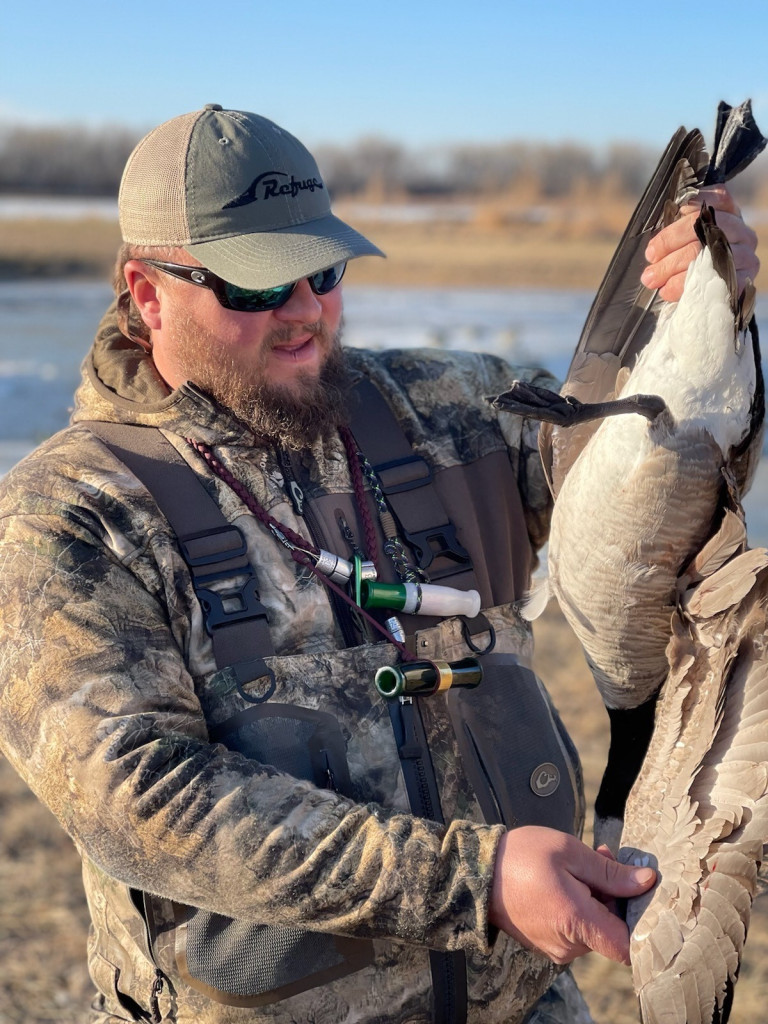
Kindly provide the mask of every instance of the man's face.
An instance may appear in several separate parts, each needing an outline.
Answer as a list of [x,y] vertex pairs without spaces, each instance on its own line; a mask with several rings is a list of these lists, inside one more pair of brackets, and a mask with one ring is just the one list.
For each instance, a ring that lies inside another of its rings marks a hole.
[[285,305],[270,311],[241,313],[222,307],[213,292],[156,272],[162,305],[162,322],[160,330],[153,332],[153,357],[158,370],[169,385],[175,388],[188,379],[190,346],[186,338],[190,330],[205,335],[206,353],[213,367],[220,363],[234,367],[244,378],[299,395],[308,382],[318,378],[340,327],[342,312],[341,288],[337,287],[325,295],[315,295],[306,279],[299,282]]
[[300,281],[284,307],[261,313],[240,313],[222,307],[211,291],[175,279],[158,280],[162,306],[162,327],[152,334],[152,356],[161,375],[174,388],[189,379],[215,397],[259,433],[276,439],[292,447],[303,447],[325,430],[335,428],[343,418],[345,376],[339,338],[342,314],[341,287],[323,295],[314,295],[307,280]]

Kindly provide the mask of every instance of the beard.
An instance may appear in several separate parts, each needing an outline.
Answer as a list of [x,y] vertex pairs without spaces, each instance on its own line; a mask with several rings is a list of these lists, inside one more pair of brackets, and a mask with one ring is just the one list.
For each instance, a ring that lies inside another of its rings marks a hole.
[[263,371],[272,348],[291,339],[292,328],[277,329],[265,337],[260,359],[247,369],[239,365],[219,342],[215,334],[191,318],[182,316],[177,321],[175,342],[186,379],[196,385],[229,410],[257,436],[292,450],[302,450],[331,435],[346,422],[350,377],[341,343],[341,327],[335,335],[331,333],[324,321],[304,325],[304,330],[312,332],[325,354],[320,373],[298,372],[289,386],[267,382]]

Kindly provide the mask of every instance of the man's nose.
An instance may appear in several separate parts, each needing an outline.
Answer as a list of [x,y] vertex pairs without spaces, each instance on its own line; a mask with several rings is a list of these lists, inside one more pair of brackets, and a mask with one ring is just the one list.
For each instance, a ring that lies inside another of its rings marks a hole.
[[306,278],[298,282],[288,301],[282,306],[274,311],[275,317],[282,320],[299,320],[305,322],[311,322],[319,319],[322,312],[322,306],[318,296],[311,289],[309,282]]

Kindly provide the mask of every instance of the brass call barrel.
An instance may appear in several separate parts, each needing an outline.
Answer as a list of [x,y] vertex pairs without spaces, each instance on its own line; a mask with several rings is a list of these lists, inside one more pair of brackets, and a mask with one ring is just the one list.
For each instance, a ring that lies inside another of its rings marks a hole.
[[423,661],[379,668],[375,675],[375,684],[378,691],[384,698],[393,698],[403,696],[427,696],[457,686],[472,688],[477,686],[482,680],[483,670],[478,659],[470,657],[450,663],[443,661]]

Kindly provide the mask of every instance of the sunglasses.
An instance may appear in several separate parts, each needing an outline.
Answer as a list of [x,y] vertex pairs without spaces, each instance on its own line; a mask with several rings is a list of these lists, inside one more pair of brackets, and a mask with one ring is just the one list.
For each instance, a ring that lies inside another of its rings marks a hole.
[[[224,280],[207,269],[150,259],[142,259],[144,263],[177,278],[211,290],[224,308],[240,312],[262,312],[276,309],[286,304],[299,282],[298,281],[267,289],[252,289],[242,288]],[[314,294],[319,295],[326,295],[340,283],[346,268],[346,260],[306,277]]]

